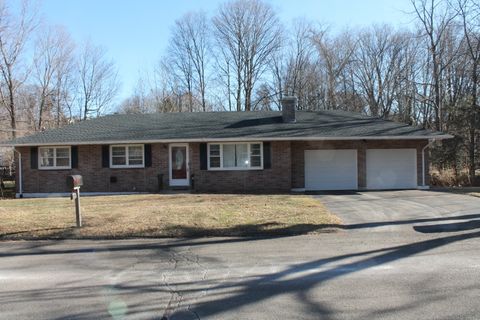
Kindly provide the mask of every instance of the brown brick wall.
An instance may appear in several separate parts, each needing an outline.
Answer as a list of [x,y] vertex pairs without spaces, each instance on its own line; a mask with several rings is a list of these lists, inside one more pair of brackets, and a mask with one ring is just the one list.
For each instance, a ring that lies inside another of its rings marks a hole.
[[[417,148],[417,177],[418,185],[422,185],[422,148],[429,142],[426,140],[372,140],[366,141],[358,140],[347,140],[343,141],[306,141],[292,142],[291,146],[292,156],[292,188],[304,188],[304,150],[327,149],[357,149],[358,179],[358,186],[361,189],[366,187],[366,149],[380,149]],[[426,167],[428,172],[428,152],[426,152]],[[429,182],[429,176],[427,171],[426,179],[427,186]]]
[[[83,176],[84,186],[80,189],[85,192],[128,192],[132,191],[145,192],[154,192],[158,191],[158,183],[157,174],[164,174],[163,181],[164,186],[168,186],[168,145],[164,144],[152,144],[152,166],[147,168],[125,169],[102,168],[102,153],[100,145],[82,145],[78,147],[78,168],[69,170],[47,170],[31,169],[30,162],[30,148],[26,147],[18,148],[22,155],[23,179],[23,187],[25,193],[67,192],[69,191],[66,185],[66,176],[74,174],[79,174]],[[110,183],[110,177],[116,177],[118,182]]]
[[190,144],[191,166],[191,171],[194,175],[194,189],[198,192],[209,192],[260,193],[289,192],[291,189],[291,177],[290,172],[291,168],[290,149],[290,142],[271,142],[271,156],[272,158],[271,169],[258,170],[232,171],[216,171],[200,170],[199,151],[199,143]]
[[[30,148],[22,147],[17,149],[22,153],[23,181],[23,192],[28,193],[67,192],[66,177],[73,174],[82,174],[84,181],[83,192],[127,192],[131,191],[146,192],[159,192],[157,174],[163,174],[163,188],[169,188],[168,164],[168,144],[152,144],[152,166],[147,168],[125,169],[102,168],[102,153],[100,145],[78,146],[78,168],[69,170],[48,170],[30,169]],[[235,193],[246,192],[250,193],[261,192],[289,192],[291,187],[290,164],[290,142],[271,142],[272,164],[271,169],[259,170],[231,171],[214,171],[200,170],[199,143],[189,143],[189,160],[190,174],[195,176],[195,191],[202,192],[231,192]],[[112,176],[118,178],[116,183],[109,182]]]
[[[216,171],[200,170],[199,143],[189,143],[189,160],[190,174],[194,176],[194,189],[198,192],[255,193],[289,192],[293,188],[304,188],[304,150],[315,149],[345,149],[354,148],[358,150],[358,177],[359,189],[366,186],[366,168],[365,157],[367,148],[417,148],[418,185],[422,182],[421,148],[427,144],[427,140],[415,141],[379,141],[331,141],[271,142],[271,150],[272,160],[270,169],[237,171]],[[118,169],[102,168],[101,145],[78,146],[79,164],[78,169],[64,170],[39,170],[30,168],[30,148],[22,147],[17,149],[22,153],[24,193],[69,192],[66,183],[66,176],[73,174],[81,174],[84,178],[83,192],[127,192],[131,191],[146,192],[159,192],[157,174],[163,174],[163,187],[168,189],[168,144],[152,144],[152,166],[147,168],[133,169]],[[116,183],[109,182],[112,176],[118,178]]]

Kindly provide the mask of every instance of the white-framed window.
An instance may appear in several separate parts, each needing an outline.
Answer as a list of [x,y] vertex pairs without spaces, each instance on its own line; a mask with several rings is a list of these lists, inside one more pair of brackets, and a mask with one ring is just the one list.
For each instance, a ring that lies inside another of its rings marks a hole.
[[144,168],[144,147],[143,143],[138,145],[110,145],[110,168]]
[[243,143],[208,143],[208,170],[256,170],[263,169],[263,144],[260,142]]
[[38,147],[38,168],[46,170],[51,169],[71,169],[71,147],[67,146],[60,146],[56,147]]

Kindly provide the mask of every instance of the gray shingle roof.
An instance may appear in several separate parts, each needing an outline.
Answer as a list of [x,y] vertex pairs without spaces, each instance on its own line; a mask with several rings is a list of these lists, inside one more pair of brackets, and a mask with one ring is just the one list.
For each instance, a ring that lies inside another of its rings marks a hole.
[[448,138],[449,136],[439,132],[430,131],[400,123],[378,119],[355,113],[340,111],[318,111],[314,112],[296,111],[297,123],[282,123],[281,112],[217,112],[195,113],[173,113],[110,115],[81,122],[9,141],[7,145],[44,145],[67,144],[91,144],[132,142],[179,141],[264,140],[270,139],[279,140],[326,139],[350,139],[354,138],[371,139],[403,138],[407,139],[432,138]]

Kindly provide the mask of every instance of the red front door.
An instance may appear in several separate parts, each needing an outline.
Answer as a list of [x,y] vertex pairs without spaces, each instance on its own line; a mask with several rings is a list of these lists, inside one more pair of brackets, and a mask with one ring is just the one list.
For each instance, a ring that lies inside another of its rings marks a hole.
[[174,186],[189,185],[188,176],[188,145],[170,145],[170,184]]

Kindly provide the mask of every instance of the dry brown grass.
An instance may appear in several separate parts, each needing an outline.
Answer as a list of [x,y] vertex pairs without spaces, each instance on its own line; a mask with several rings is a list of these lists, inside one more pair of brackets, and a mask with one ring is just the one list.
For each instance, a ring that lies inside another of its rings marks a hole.
[[75,224],[74,203],[68,198],[0,200],[0,239],[93,238],[161,237],[206,236],[253,236],[313,233],[323,230],[330,230],[341,221],[330,213],[319,201],[308,196],[298,195],[210,195],[179,194],[175,195],[140,195],[81,197],[84,227],[80,229],[74,228]]
[[431,173],[431,185],[442,187],[456,187],[469,185],[470,183],[467,170],[460,170],[457,177],[453,169],[448,169],[442,170],[432,169],[430,175]]

